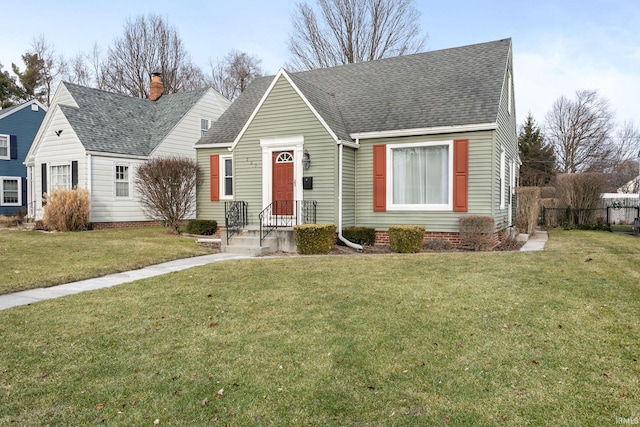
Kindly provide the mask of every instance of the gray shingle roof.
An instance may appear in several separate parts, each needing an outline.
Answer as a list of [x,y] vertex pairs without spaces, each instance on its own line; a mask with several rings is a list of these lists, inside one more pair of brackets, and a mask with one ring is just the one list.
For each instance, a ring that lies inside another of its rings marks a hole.
[[[339,138],[345,140],[350,140],[349,134],[472,124],[496,123],[500,98],[511,47],[511,38],[497,41],[334,67],[294,73],[288,73],[292,80]],[[203,144],[233,142],[238,135],[273,80],[274,75],[255,80],[250,86],[226,111],[198,143]]]
[[164,95],[155,102],[77,85],[65,82],[64,84],[79,106],[59,105],[62,111],[86,149],[91,151],[129,155],[147,156],[162,142],[169,132],[205,93],[209,89],[205,88],[190,92]]

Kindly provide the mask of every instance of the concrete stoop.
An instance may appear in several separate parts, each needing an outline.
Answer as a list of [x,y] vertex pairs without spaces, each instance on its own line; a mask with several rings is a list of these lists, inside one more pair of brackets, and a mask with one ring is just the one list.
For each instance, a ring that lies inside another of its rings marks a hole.
[[252,256],[259,256],[277,252],[296,252],[296,247],[292,228],[283,228],[272,231],[260,245],[260,232],[259,227],[250,227],[244,229],[238,234],[231,237],[228,246],[227,243],[226,230],[221,230],[221,244],[220,248],[221,252],[247,255]]

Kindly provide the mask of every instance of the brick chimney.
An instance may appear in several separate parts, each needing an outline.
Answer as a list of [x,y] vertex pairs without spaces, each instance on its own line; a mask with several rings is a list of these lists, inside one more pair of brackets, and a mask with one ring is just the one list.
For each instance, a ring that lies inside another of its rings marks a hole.
[[149,98],[151,101],[155,101],[159,99],[163,94],[164,88],[161,77],[161,73],[153,72],[151,77],[150,90],[150,94]]

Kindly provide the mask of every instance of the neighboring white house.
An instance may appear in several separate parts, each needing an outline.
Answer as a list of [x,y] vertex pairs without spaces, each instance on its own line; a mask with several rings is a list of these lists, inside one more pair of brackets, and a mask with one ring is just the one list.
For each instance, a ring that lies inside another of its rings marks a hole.
[[60,84],[25,161],[28,175],[29,218],[41,219],[44,213],[43,194],[55,188],[83,188],[89,190],[91,211],[90,220],[95,226],[104,227],[151,220],[143,211],[135,186],[136,168],[147,159],[163,156],[183,156],[195,159],[194,144],[231,103],[211,87],[189,92],[164,95],[159,75],[154,75],[151,85],[151,99],[140,99],[64,82]]

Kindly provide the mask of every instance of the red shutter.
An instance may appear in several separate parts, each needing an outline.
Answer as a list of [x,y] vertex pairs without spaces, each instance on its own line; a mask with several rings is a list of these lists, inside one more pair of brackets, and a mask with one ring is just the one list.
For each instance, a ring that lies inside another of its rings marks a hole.
[[373,192],[374,212],[382,212],[386,211],[386,145],[374,145],[373,148]]
[[220,182],[219,167],[219,155],[210,155],[210,201],[220,201],[220,187],[219,180]]
[[468,212],[468,142],[467,138],[462,140],[454,140],[454,165],[453,188],[453,212]]

